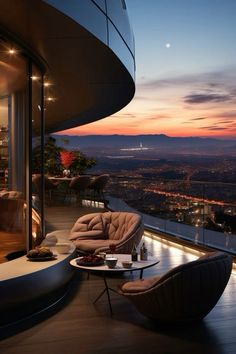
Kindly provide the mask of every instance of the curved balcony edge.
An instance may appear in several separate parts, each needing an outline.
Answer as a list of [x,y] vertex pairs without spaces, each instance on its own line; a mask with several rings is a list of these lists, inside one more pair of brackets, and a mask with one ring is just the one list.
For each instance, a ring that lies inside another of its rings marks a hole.
[[0,291],[0,311],[1,315],[0,324],[0,328],[8,327],[16,322],[28,317],[36,314],[46,309],[59,301],[67,292],[70,281],[74,274],[74,269],[70,266],[69,261],[76,257],[75,249],[69,254],[59,254],[56,260],[43,262],[31,262],[24,256],[3,264],[1,264]]

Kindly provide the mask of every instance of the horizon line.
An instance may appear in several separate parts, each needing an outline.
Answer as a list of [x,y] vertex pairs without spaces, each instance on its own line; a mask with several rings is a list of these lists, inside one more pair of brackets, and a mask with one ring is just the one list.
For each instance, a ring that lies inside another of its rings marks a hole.
[[164,136],[170,138],[194,138],[205,139],[224,140],[232,140],[236,139],[236,136],[173,136],[162,133],[158,133],[152,134],[153,133],[147,134],[81,134],[83,135],[77,134],[73,134],[62,132],[64,133],[58,132],[54,133],[49,134],[51,135],[72,136],[82,137],[95,136],[125,136],[129,137],[148,136]]

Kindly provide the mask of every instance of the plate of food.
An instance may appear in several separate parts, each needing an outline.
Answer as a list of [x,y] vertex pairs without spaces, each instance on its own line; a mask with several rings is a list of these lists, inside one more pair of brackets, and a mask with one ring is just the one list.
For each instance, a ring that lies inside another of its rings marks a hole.
[[41,257],[34,257],[36,258],[28,257],[29,262],[30,261],[39,262],[43,261],[47,261],[57,259],[57,257],[58,256],[55,255],[46,257],[45,256]]
[[29,261],[36,261],[34,262],[41,261],[47,261],[56,259],[57,257],[58,256],[54,255],[50,249],[51,248],[45,247],[36,247],[36,248],[29,251],[26,256],[27,257]]
[[104,264],[104,259],[100,256],[93,255],[89,255],[87,256],[79,257],[76,261],[77,264],[83,266],[91,266],[89,267],[95,266],[99,266]]

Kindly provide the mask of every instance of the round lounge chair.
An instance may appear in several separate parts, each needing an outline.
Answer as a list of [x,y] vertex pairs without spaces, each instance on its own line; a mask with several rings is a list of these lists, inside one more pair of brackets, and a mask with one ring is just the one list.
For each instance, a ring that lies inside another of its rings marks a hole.
[[131,253],[134,245],[138,245],[143,235],[143,225],[141,216],[137,213],[121,212],[110,212],[88,214],[79,218],[71,230],[68,238],[76,245],[76,249],[80,252],[88,253],[109,252],[109,245],[112,243],[116,245],[116,253]]
[[71,230],[56,230],[47,235],[43,243],[46,244],[55,243],[55,240],[62,240],[66,238],[73,242],[77,249],[78,253],[85,254],[96,254],[100,252],[107,252],[110,250],[109,246],[111,243],[116,245],[116,253],[131,253],[131,252],[135,243],[136,247],[140,242],[143,235],[143,225],[141,216],[137,213],[123,212],[113,212],[109,211],[109,212],[87,214],[79,218],[75,223]]
[[154,320],[165,322],[170,322],[183,323],[202,319],[211,311],[218,301],[222,294],[227,284],[231,274],[232,266],[232,256],[223,252],[211,252],[194,261],[175,267],[162,276],[151,277],[151,278],[126,282],[120,288],[120,293],[130,300],[142,314]]

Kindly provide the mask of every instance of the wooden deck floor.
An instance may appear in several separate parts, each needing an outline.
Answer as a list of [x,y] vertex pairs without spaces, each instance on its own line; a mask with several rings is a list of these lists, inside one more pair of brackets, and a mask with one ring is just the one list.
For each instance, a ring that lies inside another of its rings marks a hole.
[[[156,324],[139,314],[132,304],[117,294],[112,294],[113,317],[110,316],[107,299],[104,295],[94,306],[93,301],[103,287],[103,281],[101,277],[92,274],[88,280],[85,274],[78,271],[73,279],[68,296],[64,304],[58,305],[57,311],[51,310],[50,315],[41,315],[41,322],[33,318],[15,327],[15,333],[19,329],[24,330],[0,341],[0,353],[5,354],[31,353],[38,354],[46,353],[55,354],[101,354],[108,353],[114,354],[119,353],[126,354],[140,353],[144,354],[155,353],[168,354],[173,353],[190,354],[217,354],[236,353],[236,338],[235,334],[236,322],[236,278],[233,273],[223,295],[217,305],[201,323],[185,326],[171,326]],[[176,265],[196,258],[197,256],[182,249],[176,249],[146,237],[146,243],[150,252],[159,257],[161,263],[144,271],[144,276],[159,274]],[[109,285],[115,287],[123,280],[113,276],[109,281]],[[53,212],[55,226],[57,215],[62,215],[60,210]]]

